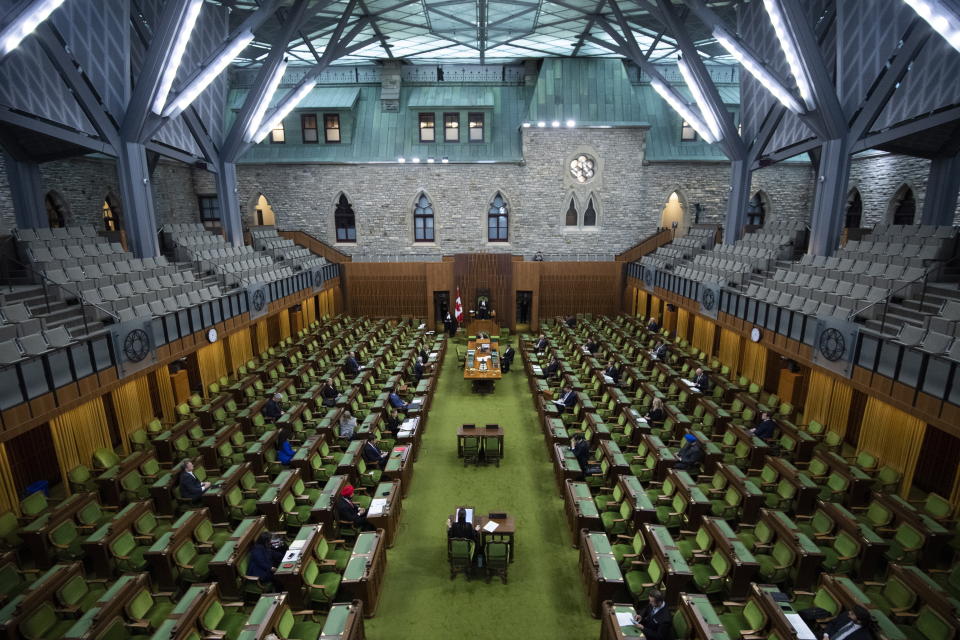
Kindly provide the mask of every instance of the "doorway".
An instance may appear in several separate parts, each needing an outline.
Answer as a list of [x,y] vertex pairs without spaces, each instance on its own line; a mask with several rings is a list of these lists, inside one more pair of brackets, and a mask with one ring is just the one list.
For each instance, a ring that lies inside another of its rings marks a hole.
[[516,291],[516,327],[518,332],[522,330],[528,330],[530,325],[531,320],[532,300],[533,296],[532,291]]
[[433,291],[433,297],[435,314],[435,329],[439,330],[444,326],[443,324],[447,313],[450,309],[449,299],[450,297],[449,291]]
[[687,219],[685,207],[680,195],[675,191],[670,194],[661,214],[660,227],[674,230],[674,237],[680,237],[686,235],[689,225]]

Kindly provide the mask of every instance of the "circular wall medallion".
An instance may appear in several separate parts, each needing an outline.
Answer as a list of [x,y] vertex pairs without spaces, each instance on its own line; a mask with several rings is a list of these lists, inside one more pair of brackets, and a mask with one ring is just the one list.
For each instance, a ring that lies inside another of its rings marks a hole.
[[655,282],[655,273],[652,269],[646,268],[644,270],[644,280],[645,284],[652,287]]
[[818,343],[818,347],[820,352],[823,357],[832,362],[839,360],[844,356],[846,349],[846,342],[842,332],[835,328],[828,328],[821,333]]
[[569,170],[572,177],[579,183],[585,183],[592,179],[595,175],[596,169],[596,162],[594,158],[585,154],[579,154],[570,161]]
[[129,362],[138,362],[144,359],[149,352],[150,347],[148,334],[142,329],[134,329],[128,333],[124,339],[123,346],[123,352]]
[[252,300],[252,305],[255,311],[259,311],[263,309],[266,303],[265,295],[264,291],[261,289],[256,291],[253,295]]
[[207,333],[207,338],[210,343],[216,342],[218,338],[218,333],[216,328],[210,328]]
[[324,281],[323,277],[323,273],[322,269],[318,269],[313,272],[313,284],[314,288],[322,286]]
[[759,328],[755,327],[751,330],[750,337],[751,341],[755,342],[759,342],[761,338],[761,332]]
[[715,308],[716,304],[716,297],[715,292],[711,289],[705,289],[702,295],[701,302],[705,310],[711,311]]

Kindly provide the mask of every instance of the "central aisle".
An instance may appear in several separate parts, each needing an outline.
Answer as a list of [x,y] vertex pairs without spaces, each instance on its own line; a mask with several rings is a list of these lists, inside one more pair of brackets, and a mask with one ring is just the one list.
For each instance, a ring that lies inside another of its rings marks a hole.
[[[555,491],[553,476],[519,354],[513,370],[497,383],[494,395],[472,395],[456,357],[455,345],[450,342],[414,474],[412,489],[405,502],[400,533],[393,548],[388,551],[388,569],[377,616],[365,623],[370,639],[419,640],[459,636],[540,639],[596,638],[599,623],[590,616],[578,572],[578,552],[571,546],[561,499]],[[461,575],[451,582],[446,555],[445,520],[457,504],[474,505],[481,514],[494,510],[507,511],[516,518],[517,542],[515,562],[510,565],[507,586],[494,576],[488,585],[482,577],[468,581]],[[466,467],[456,455],[456,430],[461,423],[499,423],[505,429],[505,456],[500,466]]]

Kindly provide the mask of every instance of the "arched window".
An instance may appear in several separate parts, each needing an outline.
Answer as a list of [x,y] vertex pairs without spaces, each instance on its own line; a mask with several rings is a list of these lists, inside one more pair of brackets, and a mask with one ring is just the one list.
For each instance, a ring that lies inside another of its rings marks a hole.
[[261,192],[256,202],[254,214],[255,214],[254,224],[257,226],[275,226],[275,214],[269,202]]
[[433,242],[435,238],[434,233],[434,210],[430,201],[423,192],[417,198],[414,208],[414,240],[417,242]]
[[504,242],[508,241],[508,209],[505,201],[499,191],[494,198],[488,211],[487,221],[488,225],[488,242]]
[[747,207],[746,213],[747,219],[746,224],[749,226],[763,226],[766,214],[766,205],[759,190],[751,199]]
[[578,224],[578,213],[576,207],[575,199],[571,197],[569,203],[565,219],[565,226],[571,226],[576,227]]
[[337,242],[356,243],[356,231],[355,214],[350,204],[345,195],[341,193],[335,208],[335,216],[336,238]]
[[904,185],[898,192],[894,199],[893,207],[892,224],[897,225],[913,225],[916,212],[916,203],[912,189],[908,186]]
[[104,201],[102,207],[102,217],[105,230],[109,232],[120,231],[120,226],[119,211],[115,210],[112,205],[110,197],[108,195]]
[[597,214],[594,203],[594,198],[592,194],[588,201],[588,204],[583,217],[583,226],[596,226],[597,220]]
[[862,199],[859,191],[855,188],[848,196],[845,214],[845,228],[859,228],[861,225],[862,211]]
[[52,228],[65,227],[69,218],[69,206],[59,193],[55,191],[49,191],[46,195],[44,200],[48,218],[48,225]]

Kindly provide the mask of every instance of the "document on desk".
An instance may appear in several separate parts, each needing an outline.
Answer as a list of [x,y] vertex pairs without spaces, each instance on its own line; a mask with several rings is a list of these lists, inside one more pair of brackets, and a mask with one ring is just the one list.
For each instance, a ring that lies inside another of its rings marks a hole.
[[785,616],[791,624],[796,632],[797,640],[816,640],[816,636],[808,627],[799,614],[793,613],[785,613]]
[[532,365],[531,369],[536,376],[542,376],[543,374],[542,368],[538,365]]
[[635,626],[634,621],[634,614],[627,612],[617,612],[616,615],[618,626],[622,627]]
[[609,376],[604,374],[603,379],[606,384],[613,384],[614,382],[613,378]]
[[499,524],[497,522],[490,520],[483,526],[483,530],[487,532],[493,532],[498,528]]
[[384,510],[387,504],[387,500],[383,498],[376,498],[371,501],[367,515],[370,517],[377,517],[383,515]]

